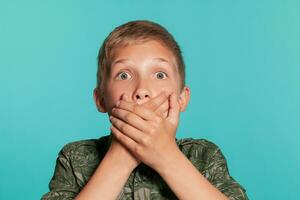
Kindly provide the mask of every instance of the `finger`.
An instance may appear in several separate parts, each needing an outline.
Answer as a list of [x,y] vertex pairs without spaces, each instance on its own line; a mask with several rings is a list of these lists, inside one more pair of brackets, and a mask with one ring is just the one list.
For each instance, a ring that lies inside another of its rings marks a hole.
[[130,102],[128,102],[121,100],[118,107],[116,108],[120,108],[131,112],[134,113],[140,117],[145,120],[152,121],[154,121],[158,119],[160,117],[152,110],[151,110],[148,108],[141,105],[138,105],[134,103]]
[[135,145],[136,147],[137,143],[129,137],[124,134],[115,127],[114,126],[110,126],[112,127],[110,128],[112,133],[118,141],[120,141],[128,150],[133,151],[134,147]]
[[[168,111],[169,107],[169,104],[168,99],[165,92],[161,92],[160,94],[155,97],[155,98],[150,100],[143,104],[141,104],[151,110],[155,111],[155,113],[159,115],[161,117],[166,116],[168,116],[163,114]],[[124,93],[121,97],[121,101],[122,100],[129,102],[130,102],[128,96],[125,94]]]
[[168,116],[168,111],[167,111],[165,112],[160,116],[164,119],[166,119]]
[[128,102],[129,102],[129,98],[125,93],[122,97],[122,100],[124,100]]
[[169,108],[169,102],[167,99],[165,102],[158,107],[155,111],[155,113],[156,113],[160,116],[162,117],[167,115],[164,115],[164,113],[168,112]]
[[124,95],[121,95],[120,100],[117,101],[115,105],[115,107],[118,107],[120,105],[120,101],[124,101],[129,102],[129,99],[127,95],[126,94],[122,94]]
[[147,126],[145,124],[145,120],[144,120],[140,117],[134,113],[131,112],[120,108],[113,108],[112,111],[112,115],[136,128],[137,129],[141,131],[147,131]]
[[110,116],[110,120],[113,126],[119,130],[121,132],[133,140],[137,143],[141,143],[141,140],[144,134],[143,133],[132,126],[126,123],[119,119],[112,116]]
[[158,109],[160,105],[164,103],[164,102],[168,100],[168,96],[167,96],[166,92],[162,91],[164,92],[162,92],[154,98],[149,101],[146,102],[142,104],[144,106],[150,109],[155,111],[156,110]]
[[174,124],[177,124],[178,122],[180,111],[180,107],[176,96],[174,92],[170,97],[170,108],[169,110],[167,119]]

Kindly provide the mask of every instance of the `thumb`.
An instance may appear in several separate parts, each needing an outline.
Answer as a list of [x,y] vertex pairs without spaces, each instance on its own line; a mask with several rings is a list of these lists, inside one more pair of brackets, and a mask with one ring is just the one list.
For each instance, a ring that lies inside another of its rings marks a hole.
[[170,103],[168,115],[167,120],[169,120],[172,124],[176,124],[177,125],[179,120],[180,108],[178,101],[176,97],[176,94],[174,93],[172,93],[170,97]]
[[127,95],[125,94],[124,93],[121,97],[121,101],[122,100],[129,102],[129,99]]

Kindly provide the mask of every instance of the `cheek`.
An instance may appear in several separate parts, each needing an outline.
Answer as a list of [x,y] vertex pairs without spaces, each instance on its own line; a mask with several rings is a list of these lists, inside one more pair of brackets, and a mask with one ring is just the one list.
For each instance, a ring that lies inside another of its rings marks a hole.
[[124,91],[128,92],[128,87],[125,86],[121,84],[112,84],[108,86],[105,91],[106,91],[106,95],[105,93],[106,99],[106,104],[107,108],[112,109],[115,105],[121,98],[124,93]]
[[166,92],[169,94],[172,94],[170,93],[174,92],[178,93],[177,88],[178,88],[178,84],[174,82],[171,81],[163,82],[163,81],[159,83],[161,84],[157,84],[155,87],[155,90],[159,92],[165,91]]
[[163,92],[166,92],[167,95],[169,95],[173,93],[174,92],[176,92],[175,88],[174,88],[169,85],[165,85],[161,84],[161,85],[155,87],[153,91],[154,91],[153,93],[153,97],[157,96],[158,95]]

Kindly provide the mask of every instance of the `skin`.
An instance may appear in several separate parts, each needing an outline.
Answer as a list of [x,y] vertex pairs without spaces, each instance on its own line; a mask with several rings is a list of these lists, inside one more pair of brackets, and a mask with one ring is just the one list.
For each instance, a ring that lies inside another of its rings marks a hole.
[[[186,108],[190,95],[190,91],[188,87],[184,87],[181,91],[180,80],[175,59],[172,53],[157,41],[151,41],[135,45],[131,45],[117,49],[111,65],[109,76],[105,77],[102,102],[99,104],[101,112],[108,112],[111,117],[112,113],[112,109],[115,107],[116,103],[124,98],[128,101],[140,105],[146,102],[162,93],[168,96],[173,93],[179,98],[182,112]],[[171,144],[176,146],[175,139]],[[164,144],[164,139],[160,141]],[[144,52],[142,53],[136,53],[138,52]]]
[[[216,199],[220,200],[228,198],[220,192],[206,180],[178,148],[175,141],[176,131],[178,126],[180,113],[185,110],[190,98],[190,89],[185,86],[181,89],[180,78],[173,53],[158,41],[153,40],[138,44],[133,44],[117,49],[111,66],[110,73],[104,80],[103,92],[103,96],[99,96],[95,90],[94,97],[98,110],[109,114],[112,125],[111,130],[113,134],[113,141],[108,152],[94,174],[91,179],[76,199],[101,199],[101,197],[107,199],[115,199],[132,171],[141,161],[157,171],[166,182],[179,199]],[[120,175],[114,172],[120,170]]]
[[[187,105],[189,99],[190,91],[188,87],[184,87],[182,91],[180,88],[180,78],[178,73],[175,59],[172,53],[159,42],[153,40],[148,42],[135,45],[128,45],[128,46],[116,49],[114,58],[113,59],[110,70],[110,74],[104,78],[103,96],[101,97],[101,101],[98,105],[99,110],[102,112],[108,112],[110,116],[112,108],[113,108],[119,100],[121,100],[123,95],[127,96],[129,101],[141,104],[148,101],[159,94],[164,91],[168,95],[175,92],[178,97],[185,98],[180,100],[181,106],[183,111]],[[157,78],[161,76],[162,78]]]

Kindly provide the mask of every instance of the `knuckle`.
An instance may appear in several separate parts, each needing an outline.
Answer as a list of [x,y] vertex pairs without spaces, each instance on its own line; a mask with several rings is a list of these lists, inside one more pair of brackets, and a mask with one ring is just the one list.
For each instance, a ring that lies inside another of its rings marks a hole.
[[118,132],[117,133],[116,132],[114,136],[117,138],[117,140],[122,141],[124,141],[123,135]]
[[112,132],[114,133],[114,137],[119,140],[120,138],[120,136],[118,132],[116,131]]
[[128,124],[124,124],[123,131],[125,132],[129,132],[129,131],[130,128]]
[[133,116],[131,115],[133,114],[129,113],[124,116],[126,117],[124,117],[127,122],[131,120]]
[[134,151],[136,155],[141,155],[142,151],[142,148],[139,146],[135,146],[133,150]]
[[121,124],[120,127],[121,131],[125,131],[126,127],[126,124]]
[[142,140],[142,144],[145,146],[150,146],[151,144],[151,142],[149,138],[148,137],[144,137]]
[[150,135],[154,135],[155,133],[155,129],[156,128],[152,127],[148,129],[150,130],[148,131]]
[[148,139],[145,137],[144,136],[141,140],[141,143],[144,145],[148,143]]
[[125,141],[124,136],[120,134],[119,133],[118,138],[119,140],[123,142]]

